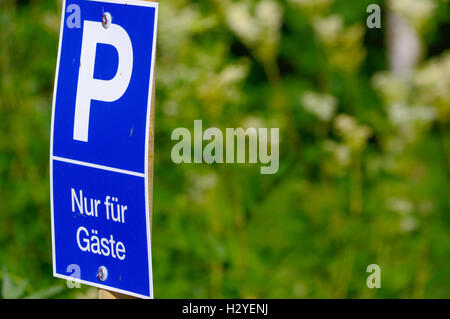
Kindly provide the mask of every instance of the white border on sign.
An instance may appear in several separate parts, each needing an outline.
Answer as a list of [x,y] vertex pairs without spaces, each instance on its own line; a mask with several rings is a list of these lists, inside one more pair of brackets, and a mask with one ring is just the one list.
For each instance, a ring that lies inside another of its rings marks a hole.
[[[53,156],[53,146],[54,124],[55,111],[60,62],[61,50],[65,20],[66,0],[63,0],[58,50],[57,63],[55,75],[54,89],[52,107],[51,133],[50,140],[50,184],[52,243],[52,253],[53,277],[69,280],[119,293],[128,295],[139,298],[150,299],[154,299],[151,246],[150,208],[148,188],[149,178],[148,162],[149,138],[150,119],[152,104],[152,96],[154,81],[155,53],[156,49],[157,26],[158,16],[158,2],[147,2],[136,0],[90,0],[90,1],[110,3],[150,7],[155,8],[151,64],[150,71],[149,92],[147,104],[147,109],[145,149],[145,172],[144,174],[146,199],[145,197],[146,215],[146,229],[147,235],[149,283],[149,296],[143,295],[93,282],[83,280],[56,273],[55,239],[54,226],[53,181],[53,160],[62,160],[76,164],[80,164],[106,170],[118,170],[101,165],[85,163]],[[119,170],[132,175],[136,173],[123,170]]]
[[95,168],[108,171],[115,172],[128,175],[145,178],[145,173],[142,173],[126,170],[111,167],[95,164],[89,163],[87,162],[69,159],[57,156],[53,156],[53,159],[59,161],[82,166]]

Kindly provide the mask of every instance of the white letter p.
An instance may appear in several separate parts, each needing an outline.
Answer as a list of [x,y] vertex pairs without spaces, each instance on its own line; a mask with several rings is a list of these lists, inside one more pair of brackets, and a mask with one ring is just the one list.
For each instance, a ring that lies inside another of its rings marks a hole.
[[[88,142],[90,107],[91,100],[96,100],[108,102],[112,102],[117,100],[126,92],[131,78],[133,67],[133,51],[131,41],[127,32],[120,26],[116,24],[111,24],[108,28],[104,28],[100,22],[88,21],[84,21],[82,45],[81,49],[80,66],[78,81],[74,123],[73,139],[79,141]],[[94,71],[97,43],[109,44],[115,47],[118,53],[118,66],[115,76],[110,80],[106,80],[94,79]]]

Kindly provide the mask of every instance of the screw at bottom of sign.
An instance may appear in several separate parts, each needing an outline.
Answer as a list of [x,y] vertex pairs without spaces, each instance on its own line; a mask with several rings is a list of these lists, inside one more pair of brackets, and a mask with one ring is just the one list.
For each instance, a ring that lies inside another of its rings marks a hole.
[[108,272],[106,267],[105,266],[101,266],[101,268],[100,266],[97,272],[97,277],[100,281],[104,282],[107,278],[108,276]]

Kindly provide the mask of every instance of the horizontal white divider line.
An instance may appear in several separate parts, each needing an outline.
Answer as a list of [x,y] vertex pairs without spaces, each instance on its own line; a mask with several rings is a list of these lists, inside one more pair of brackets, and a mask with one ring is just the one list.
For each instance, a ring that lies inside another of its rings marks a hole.
[[52,156],[52,159],[55,160],[72,164],[76,164],[77,165],[90,167],[103,170],[130,175],[145,178],[145,174],[143,173],[120,169],[106,166],[94,164],[81,161],[74,160],[61,157],[57,156]]

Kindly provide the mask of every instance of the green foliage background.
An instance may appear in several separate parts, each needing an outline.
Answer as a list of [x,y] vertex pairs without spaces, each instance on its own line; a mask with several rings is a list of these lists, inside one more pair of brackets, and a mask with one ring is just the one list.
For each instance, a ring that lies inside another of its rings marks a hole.
[[[161,0],[158,35],[153,233],[153,261],[155,292],[157,298],[372,298],[450,298],[450,198],[449,194],[450,154],[450,16],[449,3],[443,0],[353,1],[340,0],[224,1]],[[49,190],[49,146],[52,96],[62,2],[51,0],[0,0],[0,260],[3,297],[50,296],[73,298],[95,297],[95,288],[65,289],[64,281],[52,278]],[[259,175],[259,165],[176,165],[171,160],[171,131],[179,126],[193,129],[193,119],[203,119],[203,127],[280,127],[280,169],[276,175]],[[422,49],[419,61],[409,74],[401,76],[391,71],[387,59],[387,8],[406,18],[418,33]],[[366,28],[367,5],[378,2],[382,8],[382,29]],[[374,262],[382,268],[381,289],[368,289],[366,267]]]

